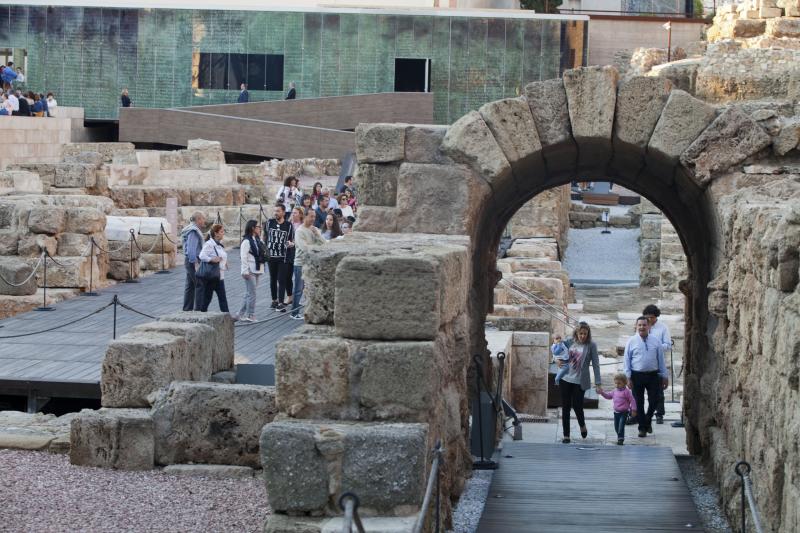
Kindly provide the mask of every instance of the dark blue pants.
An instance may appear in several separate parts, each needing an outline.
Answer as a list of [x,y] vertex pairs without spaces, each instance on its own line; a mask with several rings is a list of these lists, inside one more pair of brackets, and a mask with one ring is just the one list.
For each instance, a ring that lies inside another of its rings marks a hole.
[[624,439],[625,435],[625,424],[627,417],[628,412],[624,412],[620,413],[616,412],[614,414],[614,424],[615,430],[619,439]]
[[218,294],[217,295],[219,306],[221,312],[229,312],[224,281],[220,279],[208,279],[203,282],[204,290],[205,293],[202,306],[199,311],[205,312],[207,311],[214,293]]
[[185,259],[185,271],[186,275],[184,291],[183,311],[201,310],[204,297],[204,288],[202,282],[196,278],[195,264]]

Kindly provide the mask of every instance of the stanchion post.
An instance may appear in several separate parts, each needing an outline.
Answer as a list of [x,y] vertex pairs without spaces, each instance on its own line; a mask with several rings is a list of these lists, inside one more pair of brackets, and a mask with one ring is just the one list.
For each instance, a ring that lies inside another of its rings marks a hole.
[[89,258],[90,262],[90,266],[89,285],[88,290],[83,293],[84,296],[98,296],[99,294],[93,290],[93,265],[95,254],[94,255],[95,244],[96,246],[93,236],[90,236],[90,253]]
[[139,280],[133,278],[133,272],[134,248],[135,243],[135,239],[134,230],[130,228],[130,244],[129,267],[129,276],[125,283],[139,283]]
[[161,244],[161,270],[157,271],[156,274],[169,274],[169,270],[166,269],[165,258],[164,239],[165,231],[162,223],[160,226],[160,235],[159,233]]
[[118,296],[115,294],[112,301],[113,305],[113,324],[112,339],[116,339],[117,321],[117,314]]
[[55,308],[47,306],[46,290],[47,292],[47,260],[49,256],[46,250],[43,250],[44,255],[43,262],[44,266],[43,285],[43,301],[42,306],[36,308],[35,311],[51,311]]
[[258,223],[260,227],[262,224],[262,219],[263,207],[261,203],[262,202],[259,202],[259,206]]
[[[476,397],[475,410],[477,410],[477,416],[480,456],[480,460],[473,463],[473,470],[493,470],[497,468],[497,463],[491,460],[486,459],[484,455],[484,443],[482,418],[481,377],[482,367],[478,354],[475,358],[476,388]],[[473,413],[473,425],[475,418],[475,413]]]

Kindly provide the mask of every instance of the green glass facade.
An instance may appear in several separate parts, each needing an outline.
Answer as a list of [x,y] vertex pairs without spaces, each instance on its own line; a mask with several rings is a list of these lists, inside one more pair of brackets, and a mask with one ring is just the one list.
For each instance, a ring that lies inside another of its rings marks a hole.
[[586,21],[563,18],[497,18],[337,11],[305,12],[93,8],[89,7],[0,5],[0,49],[13,50],[15,58],[27,54],[26,86],[37,91],[55,91],[60,105],[84,107],[88,119],[116,119],[120,91],[126,86],[136,107],[173,107],[236,102],[238,86],[226,90],[197,88],[199,53],[226,54],[283,54],[283,91],[250,91],[250,101],[282,99],[289,82],[295,81],[299,98],[394,91],[396,58],[430,58],[430,88],[434,94],[436,123],[449,123],[489,100],[519,95],[527,82],[557,77],[564,69],[582,65],[586,43]]

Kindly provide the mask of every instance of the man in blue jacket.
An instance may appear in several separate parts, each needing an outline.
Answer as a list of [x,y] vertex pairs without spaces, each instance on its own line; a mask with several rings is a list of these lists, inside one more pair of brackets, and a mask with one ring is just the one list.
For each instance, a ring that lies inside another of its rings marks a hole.
[[242,83],[240,87],[241,90],[237,101],[239,103],[248,103],[249,101],[249,92],[247,91],[246,84]]
[[204,243],[202,230],[205,226],[205,215],[200,212],[195,212],[190,219],[190,223],[181,231],[181,235],[184,257],[184,263],[186,275],[184,295],[183,311],[199,310],[203,302],[203,288],[202,283],[198,283],[195,275],[199,260],[199,255]]

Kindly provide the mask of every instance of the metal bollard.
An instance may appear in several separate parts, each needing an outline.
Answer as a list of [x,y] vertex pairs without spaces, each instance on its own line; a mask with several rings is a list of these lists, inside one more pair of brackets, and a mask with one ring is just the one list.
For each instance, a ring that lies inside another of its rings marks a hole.
[[97,296],[100,294],[93,290],[93,264],[95,256],[94,251],[96,244],[92,235],[90,238],[90,253],[89,257],[90,263],[90,267],[89,284],[88,291],[81,293],[85,296]]
[[129,268],[129,276],[125,283],[139,283],[139,280],[133,278],[133,269],[134,251],[135,239],[134,230],[130,229],[130,245]]
[[43,250],[44,256],[43,262],[44,266],[43,285],[43,301],[42,306],[35,308],[36,311],[51,311],[55,309],[47,305],[46,293],[47,289],[47,260],[50,254],[45,250]]
[[160,249],[161,255],[161,270],[157,271],[156,274],[169,274],[169,270],[166,269],[165,260],[164,241],[164,237],[165,231],[162,223],[160,226],[160,235],[159,233],[160,238],[161,250]]

